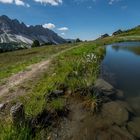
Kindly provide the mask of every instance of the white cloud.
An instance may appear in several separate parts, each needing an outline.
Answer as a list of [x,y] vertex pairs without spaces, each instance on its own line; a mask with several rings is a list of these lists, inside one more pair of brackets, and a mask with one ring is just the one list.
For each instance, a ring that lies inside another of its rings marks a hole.
[[47,23],[41,26],[45,27],[43,28],[54,29],[56,26],[54,24],[50,23]]
[[30,7],[30,5],[29,4],[24,2],[24,0],[0,0],[0,3],[9,4],[14,4],[18,6],[23,6]]
[[13,0],[0,0],[1,3],[9,3],[9,4],[13,3]]
[[121,1],[122,0],[109,0],[109,4],[112,5],[113,3]]
[[16,4],[14,5],[21,6],[30,7],[30,5],[29,4],[24,2],[24,0],[0,0],[0,3],[9,4]]
[[[0,0],[0,3],[9,4],[16,4],[18,6],[24,6],[29,7],[31,6],[23,1],[25,0]],[[49,4],[53,6],[56,6],[63,3],[63,0],[33,0],[33,1],[42,3],[43,4]]]
[[27,2],[26,6],[29,8],[30,6]]
[[15,0],[15,4],[19,6],[25,6],[25,3],[21,0]]
[[45,4],[49,4],[53,6],[58,6],[56,5],[62,4],[63,1],[61,0],[33,0],[36,2],[44,3]]
[[70,29],[66,27],[62,27],[57,29],[60,31],[68,31]]
[[113,4],[114,0],[110,0],[109,3],[111,6]]

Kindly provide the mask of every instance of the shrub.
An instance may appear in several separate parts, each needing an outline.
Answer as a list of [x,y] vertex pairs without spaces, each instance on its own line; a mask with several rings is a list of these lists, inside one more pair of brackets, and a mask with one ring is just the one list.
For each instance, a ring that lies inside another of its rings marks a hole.
[[76,40],[77,44],[78,42],[82,42],[78,37]]

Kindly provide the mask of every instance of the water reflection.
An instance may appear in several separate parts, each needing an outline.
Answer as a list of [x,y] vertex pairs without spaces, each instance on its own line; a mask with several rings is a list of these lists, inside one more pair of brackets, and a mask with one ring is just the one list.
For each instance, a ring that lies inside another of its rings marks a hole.
[[[128,51],[133,53],[137,55],[140,55],[140,46],[135,46],[135,45],[138,45],[138,44],[135,44],[134,46],[124,46],[122,47],[122,46],[121,47],[119,45],[116,45],[116,44],[115,45],[112,45],[112,49],[114,49],[115,51],[119,51],[119,50],[125,50],[125,51]],[[132,44],[133,45],[133,44]]]
[[133,106],[134,106],[138,113],[140,114],[140,42],[122,42],[124,43],[120,43],[109,45],[107,46],[106,51],[106,55],[102,63],[101,70],[101,77],[102,77],[113,85],[118,89],[120,89],[124,91],[126,98],[131,104]]

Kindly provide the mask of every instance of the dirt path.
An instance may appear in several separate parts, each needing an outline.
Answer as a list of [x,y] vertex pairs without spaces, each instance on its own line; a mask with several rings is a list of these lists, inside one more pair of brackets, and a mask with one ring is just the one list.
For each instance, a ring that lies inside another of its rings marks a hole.
[[7,93],[10,89],[17,85],[22,83],[25,79],[29,79],[35,74],[42,69],[47,68],[48,68],[48,63],[49,65],[50,60],[46,60],[48,61],[39,62],[41,63],[34,64],[28,67],[27,66],[27,70],[20,72],[14,75],[9,78],[8,79],[5,85],[0,86],[0,96],[2,96]]
[[[78,46],[69,48],[58,53],[51,56],[48,60],[42,61],[38,63],[28,66],[25,71],[22,71],[8,78],[5,84],[0,86],[0,97],[2,97],[2,96],[7,94],[9,91],[11,89],[18,85],[23,83],[24,81],[28,79],[30,80],[31,78],[44,70],[47,70],[52,59],[65,52],[77,47],[79,47],[79,44]],[[7,95],[10,96],[10,94]]]

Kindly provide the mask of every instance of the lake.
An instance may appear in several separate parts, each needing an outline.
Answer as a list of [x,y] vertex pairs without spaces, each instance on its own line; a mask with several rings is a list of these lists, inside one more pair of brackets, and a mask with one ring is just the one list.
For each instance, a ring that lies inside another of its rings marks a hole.
[[101,68],[101,77],[107,81],[114,86],[114,87],[123,91],[126,99],[131,106],[133,107],[137,114],[138,115],[140,115],[140,42],[124,42],[122,43],[117,43],[109,45],[106,46],[106,54],[102,63]]

